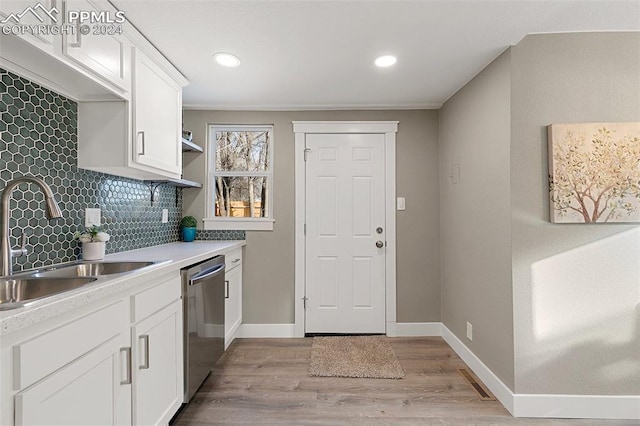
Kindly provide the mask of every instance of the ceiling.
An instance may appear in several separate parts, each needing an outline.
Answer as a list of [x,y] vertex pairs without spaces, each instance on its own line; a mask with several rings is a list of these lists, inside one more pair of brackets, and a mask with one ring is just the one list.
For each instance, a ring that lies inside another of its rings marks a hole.
[[[599,31],[640,31],[640,1],[510,1],[506,0],[440,1],[292,1],[114,0],[114,5],[125,12],[127,17],[191,82],[183,91],[185,107],[212,109],[246,109],[269,110],[307,109],[437,108],[505,49],[532,33]],[[238,68],[222,68],[213,61],[212,53],[233,52],[242,61]],[[384,54],[393,54],[399,59],[395,66],[383,69],[374,66],[373,59]]]

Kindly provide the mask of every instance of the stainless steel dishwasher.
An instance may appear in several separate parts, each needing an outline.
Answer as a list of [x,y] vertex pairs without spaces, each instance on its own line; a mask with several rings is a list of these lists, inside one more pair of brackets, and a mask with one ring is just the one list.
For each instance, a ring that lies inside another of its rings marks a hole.
[[213,367],[224,351],[225,325],[225,259],[224,255],[220,255],[181,270],[183,286],[182,290],[184,315],[184,372],[185,384],[184,403],[188,403],[191,398],[207,377]]

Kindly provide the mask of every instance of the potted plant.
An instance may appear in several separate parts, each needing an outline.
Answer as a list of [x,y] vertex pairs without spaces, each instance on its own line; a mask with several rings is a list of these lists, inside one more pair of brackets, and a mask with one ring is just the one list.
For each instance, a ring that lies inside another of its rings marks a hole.
[[110,235],[102,230],[102,228],[94,224],[91,228],[86,228],[83,232],[77,231],[73,234],[73,239],[79,241],[82,245],[82,260],[99,260],[104,258],[105,254],[106,242],[110,240]]
[[195,240],[197,222],[196,218],[192,216],[186,216],[181,219],[180,223],[180,227],[182,230],[182,235],[183,241],[187,242],[191,242]]

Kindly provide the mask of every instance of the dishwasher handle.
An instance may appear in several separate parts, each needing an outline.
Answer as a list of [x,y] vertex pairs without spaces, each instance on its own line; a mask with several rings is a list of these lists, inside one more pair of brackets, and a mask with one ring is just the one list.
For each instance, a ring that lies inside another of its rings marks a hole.
[[216,276],[224,273],[225,268],[225,264],[220,264],[212,268],[206,269],[198,273],[191,277],[189,281],[189,285],[195,285],[202,281]]

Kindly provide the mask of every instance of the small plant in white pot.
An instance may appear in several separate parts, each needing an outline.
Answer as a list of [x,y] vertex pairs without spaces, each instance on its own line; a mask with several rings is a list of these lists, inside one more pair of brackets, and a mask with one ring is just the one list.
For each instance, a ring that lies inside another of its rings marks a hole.
[[102,231],[101,227],[94,225],[90,228],[86,228],[84,232],[76,231],[73,236],[73,239],[76,240],[82,244],[82,256],[83,260],[100,260],[104,258],[106,242],[110,240],[110,235]]

